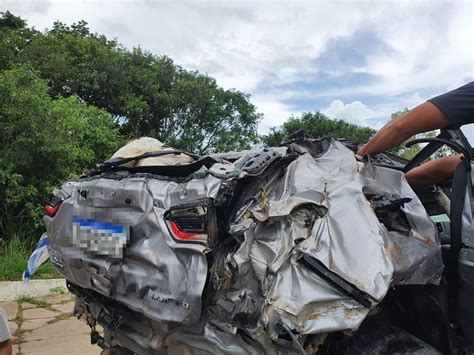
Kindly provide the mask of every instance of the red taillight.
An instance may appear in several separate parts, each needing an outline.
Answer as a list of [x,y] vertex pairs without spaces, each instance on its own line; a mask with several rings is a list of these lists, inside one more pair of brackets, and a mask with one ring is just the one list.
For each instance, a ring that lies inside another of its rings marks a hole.
[[46,204],[43,208],[43,210],[48,216],[53,217],[54,217],[58,210],[61,204],[62,203],[58,203],[58,204],[54,206]]
[[43,210],[48,216],[53,217],[54,217],[60,207],[63,200],[59,197],[58,197],[53,194],[46,199],[46,203],[43,208]]
[[202,242],[206,243],[207,241],[207,234],[185,231],[181,230],[176,221],[170,221],[169,223],[172,235],[177,239],[181,241],[190,242]]
[[194,206],[170,209],[165,216],[166,221],[170,233],[175,240],[179,242],[196,243],[206,244],[208,246],[213,246],[217,239],[217,226],[215,209],[211,206],[198,204]]

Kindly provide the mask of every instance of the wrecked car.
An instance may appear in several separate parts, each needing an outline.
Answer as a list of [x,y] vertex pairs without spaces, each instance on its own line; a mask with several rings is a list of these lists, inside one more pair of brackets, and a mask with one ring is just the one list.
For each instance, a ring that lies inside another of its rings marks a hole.
[[[66,279],[68,288],[76,297],[74,315],[84,318],[91,328],[91,341],[104,348],[121,347],[139,354],[171,353],[177,354],[223,353],[228,354],[451,353],[468,349],[474,334],[474,236],[472,224],[472,205],[471,147],[461,131],[444,130],[438,137],[422,141],[427,144],[411,162],[387,152],[367,159],[356,156],[357,144],[331,138],[307,139],[300,132],[278,147],[210,155],[202,157],[178,151],[150,138],[143,138],[124,147],[110,159],[76,181],[66,182],[51,195],[45,208],[49,258]],[[444,144],[466,156],[451,184],[412,190],[403,174],[422,162]]]

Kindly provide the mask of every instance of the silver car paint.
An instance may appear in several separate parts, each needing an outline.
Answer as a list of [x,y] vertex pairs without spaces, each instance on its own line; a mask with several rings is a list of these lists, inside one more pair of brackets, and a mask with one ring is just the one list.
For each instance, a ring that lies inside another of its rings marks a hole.
[[[207,278],[214,278],[212,267],[209,271],[206,256],[209,247],[198,244],[186,244],[175,241],[167,229],[164,214],[169,208],[184,203],[216,198],[224,180],[245,178],[244,164],[255,151],[248,152],[234,163],[222,161],[209,169],[203,168],[186,181],[175,181],[155,176],[104,178],[95,178],[66,184],[63,189],[71,196],[63,202],[56,218],[44,217],[50,240],[49,250],[69,282],[97,292],[124,305],[135,312],[121,314],[124,319],[116,329],[105,329],[105,338],[108,345],[118,342],[138,353],[299,353],[304,339],[309,335],[347,329],[356,330],[371,310],[367,308],[297,261],[302,253],[311,255],[331,271],[371,297],[374,308],[384,297],[392,284],[423,284],[439,282],[443,266],[437,232],[420,201],[399,171],[357,161],[354,153],[338,141],[332,140],[324,153],[319,155],[301,154],[270,185],[263,187],[251,202],[242,209],[228,227],[229,237],[239,240],[238,248],[226,255],[223,275],[232,273],[232,277],[220,279],[211,304],[202,295]],[[112,222],[131,227],[131,238],[122,261],[89,255],[71,245],[72,216],[78,216]],[[410,226],[409,235],[387,230],[379,221],[364,193],[364,187],[378,193],[389,193],[412,199],[402,207]],[[105,305],[78,297],[76,310],[96,319]],[[278,336],[277,324],[291,332],[294,338],[291,342]],[[279,155],[290,154],[283,148],[278,148]],[[248,316],[251,321],[243,321],[239,315]]]

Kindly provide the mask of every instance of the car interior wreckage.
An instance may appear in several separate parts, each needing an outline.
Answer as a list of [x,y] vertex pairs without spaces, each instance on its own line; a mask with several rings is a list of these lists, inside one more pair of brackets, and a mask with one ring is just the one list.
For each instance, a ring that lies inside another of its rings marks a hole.
[[[138,354],[190,354],[213,353],[240,354],[343,354],[404,353],[431,354],[469,353],[474,339],[474,252],[472,149],[461,130],[442,130],[438,137],[414,140],[409,144],[424,143],[424,147],[410,162],[389,152],[370,157],[360,157],[355,154],[359,145],[343,139],[306,139],[303,132],[297,132],[278,147],[200,156],[184,153],[145,136],[132,144],[139,150],[122,150],[77,181],[66,182],[51,195],[45,208],[44,222],[47,230],[49,258],[66,279],[68,288],[76,297],[74,315],[85,318],[91,329],[91,342],[103,348],[121,347]],[[465,155],[452,181],[444,185],[411,189],[403,173],[417,166],[444,145]]]

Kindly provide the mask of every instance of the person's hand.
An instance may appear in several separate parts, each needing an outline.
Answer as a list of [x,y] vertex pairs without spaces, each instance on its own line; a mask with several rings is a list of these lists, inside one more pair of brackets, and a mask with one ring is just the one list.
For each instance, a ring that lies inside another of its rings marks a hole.
[[359,148],[357,152],[356,153],[357,156],[364,157],[368,155],[366,151],[367,150],[366,146],[368,145],[364,145],[363,147]]

